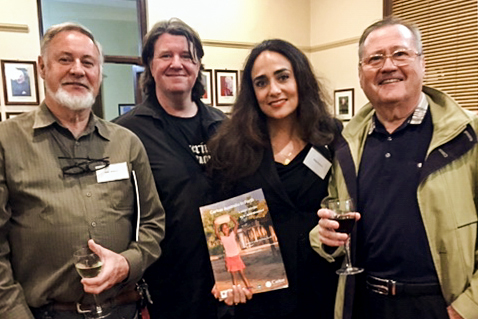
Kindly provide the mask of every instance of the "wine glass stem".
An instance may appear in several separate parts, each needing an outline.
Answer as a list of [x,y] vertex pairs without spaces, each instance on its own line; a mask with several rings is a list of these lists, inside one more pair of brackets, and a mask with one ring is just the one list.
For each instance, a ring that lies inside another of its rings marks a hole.
[[346,264],[345,265],[347,269],[348,269],[352,268],[351,263],[350,243],[350,234],[347,239],[345,244],[346,256],[346,261],[345,259]]
[[97,314],[101,314],[103,311],[103,310],[99,304],[97,299],[97,295],[95,294],[92,296],[94,297],[96,312]]

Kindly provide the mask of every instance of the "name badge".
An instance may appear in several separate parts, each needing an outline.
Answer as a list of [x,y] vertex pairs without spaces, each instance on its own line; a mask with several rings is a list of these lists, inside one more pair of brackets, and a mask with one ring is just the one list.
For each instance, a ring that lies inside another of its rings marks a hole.
[[317,175],[321,178],[324,179],[326,176],[329,170],[332,165],[332,163],[313,147],[312,146],[306,157],[303,163]]
[[129,178],[129,174],[127,164],[126,162],[121,162],[123,163],[111,164],[107,167],[103,169],[96,171],[97,178],[97,182],[100,183],[113,181],[127,179]]

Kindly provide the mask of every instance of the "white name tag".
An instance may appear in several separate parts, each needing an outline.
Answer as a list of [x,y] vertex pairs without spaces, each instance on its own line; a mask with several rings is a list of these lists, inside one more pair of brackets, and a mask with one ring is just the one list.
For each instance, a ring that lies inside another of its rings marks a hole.
[[129,174],[127,164],[126,162],[121,162],[123,163],[111,164],[107,167],[103,169],[96,171],[97,178],[97,182],[100,183],[113,181],[118,180],[128,179],[129,178]]
[[321,178],[324,179],[326,176],[332,164],[332,163],[313,147],[311,147],[311,148],[303,162],[305,165]]

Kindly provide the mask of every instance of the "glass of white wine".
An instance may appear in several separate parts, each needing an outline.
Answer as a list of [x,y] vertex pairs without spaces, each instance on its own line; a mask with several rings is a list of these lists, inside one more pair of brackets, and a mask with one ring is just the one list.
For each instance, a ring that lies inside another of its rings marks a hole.
[[[77,271],[82,278],[91,278],[96,277],[100,273],[102,266],[102,262],[98,255],[96,254],[87,247],[83,247],[75,251],[74,255],[75,267]],[[89,310],[83,310],[79,308],[78,311],[83,313],[88,318],[92,318],[96,319],[109,317],[110,313],[101,307],[97,300],[97,295],[94,294],[95,305],[93,309]]]

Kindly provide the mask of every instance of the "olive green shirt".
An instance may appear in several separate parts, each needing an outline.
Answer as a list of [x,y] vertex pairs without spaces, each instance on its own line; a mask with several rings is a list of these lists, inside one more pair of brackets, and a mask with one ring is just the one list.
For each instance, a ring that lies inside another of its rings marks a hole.
[[[123,289],[130,289],[141,277],[146,268],[160,256],[160,242],[164,235],[164,211],[159,200],[144,147],[136,135],[126,129],[91,115],[88,126],[83,135],[76,139],[69,131],[61,126],[46,105],[42,104],[38,109],[4,122],[0,123],[0,318],[33,318],[28,307],[39,307],[52,302],[87,302],[91,296],[84,293],[80,278],[74,267],[73,252],[91,238],[104,247],[123,255],[129,263],[130,271],[128,280],[99,295],[102,300],[113,297]],[[123,162],[122,176],[110,175],[113,180],[99,183],[96,172],[70,176],[63,174],[62,167],[75,164],[76,160],[62,159],[58,157],[109,158],[111,168]],[[139,239],[135,241],[137,193],[139,197],[140,214],[139,225]],[[133,170],[137,178],[138,193],[134,190]]]

